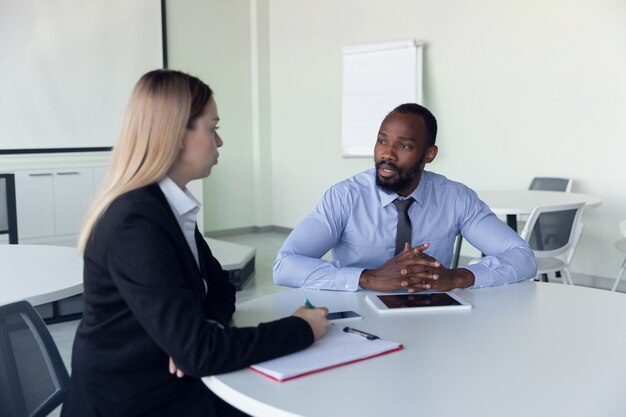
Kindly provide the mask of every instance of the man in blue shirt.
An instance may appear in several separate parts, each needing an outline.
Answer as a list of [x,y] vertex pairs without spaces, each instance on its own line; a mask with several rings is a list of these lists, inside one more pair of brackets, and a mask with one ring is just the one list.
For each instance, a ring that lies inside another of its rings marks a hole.
[[[375,147],[375,167],[335,185],[326,192],[315,209],[289,235],[279,252],[273,267],[275,284],[293,287],[354,291],[363,288],[385,291],[406,288],[410,292],[425,290],[450,290],[456,288],[481,287],[511,283],[534,277],[536,273],[536,260],[528,244],[496,217],[471,189],[435,173],[424,171],[424,166],[435,159],[438,149],[435,144],[438,123],[431,112],[418,104],[402,104],[386,116],[381,125]],[[456,234],[462,234],[467,241],[487,255],[479,262],[460,268],[449,269]],[[395,204],[408,199],[408,207],[410,242],[396,243],[399,214]],[[332,261],[320,259],[332,249]]]

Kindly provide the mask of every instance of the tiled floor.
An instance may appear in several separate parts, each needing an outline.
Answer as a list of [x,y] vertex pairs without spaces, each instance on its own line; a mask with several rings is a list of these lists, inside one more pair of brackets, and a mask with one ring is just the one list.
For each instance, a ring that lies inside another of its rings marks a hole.
[[[265,232],[263,233],[249,233],[225,237],[219,237],[219,239],[256,248],[255,274],[241,291],[237,292],[237,304],[257,297],[277,291],[285,291],[286,287],[278,287],[273,283],[272,274],[272,266],[277,253],[287,234],[279,232]],[[71,349],[78,320],[50,325],[49,328],[54,339],[68,368],[70,368]],[[578,285],[607,289],[613,284],[611,280],[574,274],[574,282]],[[618,289],[626,293],[626,282]],[[470,259],[461,257],[461,266]],[[58,417],[58,409],[50,415]],[[551,282],[560,282],[560,280],[551,279]]]
[[272,266],[278,251],[282,245],[286,237],[286,233],[276,232],[265,232],[263,233],[250,233],[226,237],[219,237],[219,239],[256,248],[255,271],[254,275],[241,291],[237,291],[237,303],[241,303],[253,298],[273,292],[286,290],[288,288],[276,286],[273,282],[272,273]]

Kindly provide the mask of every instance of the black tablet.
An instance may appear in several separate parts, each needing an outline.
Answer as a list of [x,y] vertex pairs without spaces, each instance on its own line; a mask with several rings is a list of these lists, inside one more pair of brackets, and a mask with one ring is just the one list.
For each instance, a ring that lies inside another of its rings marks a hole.
[[378,311],[382,313],[428,310],[461,310],[471,308],[472,305],[456,294],[448,292],[428,292],[426,293],[396,294],[390,294],[380,295],[370,294],[366,295],[368,302]]

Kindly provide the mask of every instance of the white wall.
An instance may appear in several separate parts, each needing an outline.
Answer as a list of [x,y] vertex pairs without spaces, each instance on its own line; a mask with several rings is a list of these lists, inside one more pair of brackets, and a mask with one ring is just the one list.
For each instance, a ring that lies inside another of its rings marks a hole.
[[[586,212],[584,220],[587,226],[572,270],[601,277],[616,275],[622,256],[611,246],[618,237],[617,223],[626,217],[626,183],[619,171],[626,151],[626,3],[622,0],[562,0],[515,2],[492,0],[392,0],[385,2],[370,0],[244,0],[218,1],[187,0],[168,3],[170,65],[198,74],[216,89],[225,142],[219,165],[205,184],[205,198],[207,231],[270,224],[292,228],[308,213],[328,186],[372,165],[371,159],[342,159],[340,150],[341,72],[341,47],[347,44],[413,38],[425,41],[425,104],[434,112],[440,124],[439,157],[429,168],[477,189],[525,189],[533,176],[562,176],[575,178],[574,191],[601,195],[604,205]],[[254,203],[243,208],[240,201],[251,198]]]
[[256,225],[255,212],[255,156],[253,142],[252,102],[253,98],[252,77],[250,7],[248,0],[211,1],[195,0],[178,0],[167,2],[167,19],[169,67],[185,71],[197,76],[209,84],[214,91],[220,118],[220,133],[225,144],[220,150],[219,164],[214,168],[210,177],[205,180],[204,199],[205,230],[219,230],[252,226]]

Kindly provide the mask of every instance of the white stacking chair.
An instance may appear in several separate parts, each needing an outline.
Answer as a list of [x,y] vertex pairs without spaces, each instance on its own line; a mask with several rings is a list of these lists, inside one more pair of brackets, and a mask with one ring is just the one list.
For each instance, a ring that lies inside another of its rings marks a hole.
[[[570,192],[573,184],[573,180],[569,178],[547,177],[534,177],[529,185],[528,190],[550,191],[563,192]],[[527,220],[527,215],[517,215],[517,230],[523,230],[523,229]]]
[[584,227],[581,221],[583,203],[565,205],[535,208],[531,214],[520,236],[529,243],[537,259],[538,270],[536,275],[563,272],[563,283],[574,285],[569,269],[576,248]]
[[[620,234],[625,237],[619,240],[615,243],[615,247],[622,252],[626,254],[626,220],[619,223],[619,228]],[[623,262],[614,284],[611,291],[616,291],[618,285],[621,279],[626,268],[626,257]]]

